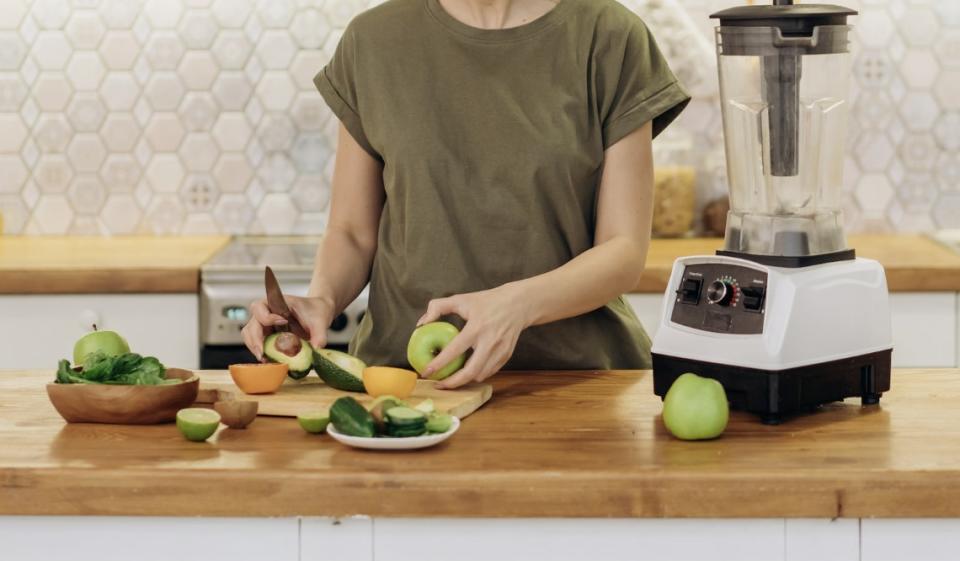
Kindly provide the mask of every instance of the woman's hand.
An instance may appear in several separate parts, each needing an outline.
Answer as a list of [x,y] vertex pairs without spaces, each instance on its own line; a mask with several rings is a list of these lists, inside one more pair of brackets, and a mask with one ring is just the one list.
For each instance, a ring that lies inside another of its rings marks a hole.
[[[311,345],[315,348],[325,347],[327,330],[333,318],[333,306],[329,301],[322,298],[307,298],[288,295],[284,297],[292,313],[304,328],[309,332]],[[243,339],[245,344],[258,360],[263,360],[263,342],[266,336],[274,331],[274,327],[286,325],[288,322],[279,315],[270,313],[265,298],[254,302],[250,305],[251,319],[242,330]]]
[[443,315],[456,314],[466,320],[464,328],[427,366],[423,375],[428,376],[440,369],[471,347],[474,352],[461,370],[448,378],[438,383],[436,387],[442,389],[452,389],[473,381],[482,381],[497,373],[513,354],[519,335],[529,324],[527,307],[523,303],[518,284],[507,284],[493,289],[430,300],[426,313],[418,320],[417,326],[437,320]]

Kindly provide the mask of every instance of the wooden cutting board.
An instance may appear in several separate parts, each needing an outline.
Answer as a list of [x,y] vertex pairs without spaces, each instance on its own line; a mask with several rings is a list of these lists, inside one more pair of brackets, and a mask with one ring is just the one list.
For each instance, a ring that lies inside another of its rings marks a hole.
[[[374,399],[365,393],[345,392],[329,387],[313,374],[301,381],[287,380],[275,394],[246,395],[232,381],[227,371],[200,371],[201,384],[197,403],[208,404],[216,401],[233,399],[259,402],[258,415],[293,417],[304,411],[329,408],[339,397],[352,396],[366,406]],[[434,388],[435,381],[419,380],[413,393],[406,401],[414,405],[427,398],[432,399],[437,410],[445,411],[462,419],[480,408],[492,395],[492,385],[484,383],[472,384],[453,390],[439,390]]]

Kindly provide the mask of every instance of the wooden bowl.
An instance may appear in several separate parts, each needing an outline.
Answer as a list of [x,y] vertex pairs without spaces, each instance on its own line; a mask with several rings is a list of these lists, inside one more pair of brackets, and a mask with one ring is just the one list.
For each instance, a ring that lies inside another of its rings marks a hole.
[[148,424],[155,424],[175,421],[177,411],[194,403],[197,397],[199,388],[199,378],[190,371],[173,368],[167,370],[166,377],[183,379],[183,383],[170,385],[55,384],[47,384],[47,392],[51,402],[60,415],[69,423]]
[[246,394],[268,394],[276,392],[287,378],[289,370],[288,365],[283,363],[258,363],[254,364],[233,364],[229,366],[229,372],[236,385]]

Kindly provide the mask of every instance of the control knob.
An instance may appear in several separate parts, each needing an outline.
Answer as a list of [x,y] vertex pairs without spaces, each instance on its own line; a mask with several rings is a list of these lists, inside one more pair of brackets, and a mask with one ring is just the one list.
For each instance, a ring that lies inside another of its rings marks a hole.
[[716,280],[709,285],[706,296],[708,303],[723,306],[728,306],[732,301],[736,291],[736,287],[731,282],[723,280]]

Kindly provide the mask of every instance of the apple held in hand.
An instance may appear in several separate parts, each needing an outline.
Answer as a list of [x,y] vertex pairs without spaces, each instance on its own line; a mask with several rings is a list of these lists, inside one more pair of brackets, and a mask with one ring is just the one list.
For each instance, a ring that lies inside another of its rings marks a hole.
[[716,380],[701,377],[691,373],[684,373],[676,379],[665,396],[662,417],[667,429],[676,437],[683,440],[701,440],[715,438],[722,434],[727,425],[729,414],[729,405],[723,386]]
[[[423,374],[428,364],[460,333],[456,326],[446,322],[431,322],[418,327],[413,332],[408,343],[407,352],[407,357],[410,364],[419,374]],[[462,368],[466,360],[466,352],[454,359],[441,369],[431,375],[429,379],[438,380],[443,380]]]
[[130,352],[129,346],[126,340],[116,332],[112,331],[99,331],[94,324],[93,331],[83,336],[75,343],[73,355],[74,365],[83,365],[86,357],[95,352],[100,352],[107,356],[115,356]]

